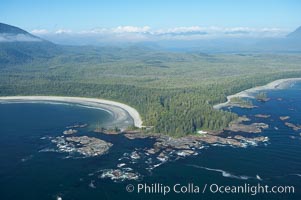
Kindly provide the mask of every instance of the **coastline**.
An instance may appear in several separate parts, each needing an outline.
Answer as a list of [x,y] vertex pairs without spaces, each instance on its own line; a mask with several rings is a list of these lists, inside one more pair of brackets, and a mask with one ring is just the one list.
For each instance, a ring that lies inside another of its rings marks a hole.
[[135,127],[142,128],[142,120],[137,110],[125,104],[109,100],[93,98],[77,97],[50,96],[2,96],[0,98],[0,102],[16,103],[25,102],[50,102],[69,103],[78,104],[84,106],[88,106],[94,108],[102,109],[109,112],[113,117],[115,124],[121,124],[130,120],[129,118],[131,118]]
[[212,107],[215,109],[220,109],[227,106],[230,104],[232,98],[238,97],[241,98],[255,98],[254,94],[260,91],[265,90],[286,89],[285,88],[289,87],[290,84],[294,82],[301,81],[301,78],[288,78],[286,79],[279,79],[262,86],[258,86],[242,91],[232,95],[227,96],[227,101],[223,103],[217,104]]

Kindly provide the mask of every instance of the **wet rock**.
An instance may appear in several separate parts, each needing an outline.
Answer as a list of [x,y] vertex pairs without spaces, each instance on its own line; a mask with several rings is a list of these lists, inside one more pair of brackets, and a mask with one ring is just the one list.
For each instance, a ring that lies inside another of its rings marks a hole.
[[258,143],[262,142],[266,142],[270,140],[268,139],[270,138],[262,136],[260,137],[248,138],[238,135],[237,134],[234,138],[241,141],[241,142],[245,142],[243,143],[247,145],[257,146],[258,144]]
[[74,129],[70,129],[66,130],[62,133],[65,135],[69,135],[77,133],[78,131]]
[[92,137],[83,136],[81,137],[67,137],[65,141],[78,143],[83,146],[76,148],[76,151],[81,154],[87,156],[96,156],[101,155],[105,153],[109,150],[112,145],[111,143]]
[[196,140],[204,142],[208,144],[212,144],[210,145],[217,144],[228,145],[230,146],[241,147],[243,146],[241,142],[235,139],[230,138],[226,138],[218,136],[212,135],[206,135],[208,136],[196,138]]
[[295,131],[297,131],[301,129],[301,125],[296,125],[292,123],[286,122],[285,121],[285,125],[290,128],[291,128]]
[[119,168],[124,167],[126,164],[125,163],[121,163],[116,166]]
[[140,176],[138,173],[130,172],[125,170],[117,169],[105,169],[107,170],[103,170],[103,173],[98,177],[101,178],[110,178],[112,180],[116,181],[133,180],[138,180]]
[[193,147],[195,148],[199,148],[201,145],[201,143],[196,140],[194,139],[196,138],[189,137],[173,138],[166,136],[159,136],[161,137],[157,138],[157,142],[154,144],[154,148],[157,149],[167,148],[178,149],[189,149]]
[[161,161],[162,162],[166,162],[168,160],[168,156],[163,152],[162,152],[158,155],[157,159]]
[[272,115],[259,114],[256,114],[255,117],[260,118],[268,118]]
[[159,136],[159,134],[149,134],[143,133],[139,131],[127,131],[124,135],[126,138],[131,139],[141,139],[150,138],[154,138]]
[[149,154],[155,154],[156,152],[154,148],[150,148],[152,149],[148,149],[145,151]]
[[191,150],[181,150],[177,152],[177,155],[180,156],[185,157],[191,155],[193,155],[195,152]]
[[112,145],[111,143],[107,142],[104,141],[97,138],[85,136],[80,136],[82,137],[58,137],[52,140],[51,141],[57,145],[58,151],[62,152],[77,153],[86,157],[90,157],[102,155],[108,152],[108,151]]
[[117,128],[117,127],[113,129],[99,128],[97,128],[93,131],[96,133],[101,133],[109,135],[114,135],[121,134],[122,132],[122,130]]
[[85,123],[83,124],[76,124],[69,126],[65,127],[68,129],[79,128],[84,128],[88,126],[89,125]]
[[262,123],[254,123],[247,125],[237,121],[233,121],[235,122],[231,122],[229,126],[226,130],[228,130],[234,132],[239,132],[256,133],[261,133],[262,131],[262,129],[266,129],[270,126],[268,124]]
[[284,121],[290,118],[290,116],[280,116],[280,118],[279,116],[280,120]]
[[140,155],[135,151],[131,153],[130,157],[135,160],[140,159]]
[[96,182],[93,180],[92,180],[89,185],[89,187],[95,189],[96,187],[94,183]]

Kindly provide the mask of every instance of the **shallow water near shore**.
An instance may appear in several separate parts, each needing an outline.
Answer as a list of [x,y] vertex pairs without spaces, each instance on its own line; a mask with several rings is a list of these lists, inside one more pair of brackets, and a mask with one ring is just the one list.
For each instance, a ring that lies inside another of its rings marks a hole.
[[[162,164],[151,170],[145,169],[149,166],[144,158],[131,160],[128,155],[135,151],[139,153],[143,148],[152,146],[154,141],[150,139],[140,139],[130,140],[121,135],[106,135],[92,132],[90,127],[80,128],[76,136],[86,135],[104,140],[113,144],[107,155],[92,157],[80,157],[56,151],[44,151],[55,147],[51,142],[51,138],[61,136],[66,127],[79,123],[93,124],[98,123],[108,123],[110,115],[104,111],[69,105],[38,104],[0,104],[0,183],[1,199],[55,199],[59,196],[64,199],[178,199],[301,199],[301,135],[301,130],[295,131],[289,127],[285,126],[284,121],[280,120],[279,116],[290,116],[287,122],[298,124],[301,118],[301,84],[300,82],[284,90],[273,90],[266,92],[271,100],[267,102],[258,102],[253,99],[253,104],[259,107],[251,109],[231,108],[232,111],[240,115],[245,115],[252,120],[246,123],[261,122],[269,124],[269,128],[264,130],[260,135],[270,137],[269,143],[245,148],[235,148],[228,146],[209,146],[198,151],[199,155],[191,156],[164,163],[158,161],[154,157],[151,166]],[[259,184],[272,186],[277,185],[295,187],[295,194],[259,194],[255,195],[247,194],[213,194],[208,191],[202,194],[204,184],[214,184],[226,186],[250,184],[251,185]],[[127,193],[126,188],[127,184],[137,185],[139,183],[151,185],[157,183],[172,187],[177,183],[186,186],[192,183],[200,187],[200,193],[194,194],[190,193],[182,194],[170,193],[165,196],[161,194],[147,194]],[[139,174],[139,180],[119,181],[115,182],[110,179],[103,179],[99,177],[104,169],[118,169],[117,165],[125,162],[126,166]],[[268,118],[255,118],[256,114],[272,115]]]

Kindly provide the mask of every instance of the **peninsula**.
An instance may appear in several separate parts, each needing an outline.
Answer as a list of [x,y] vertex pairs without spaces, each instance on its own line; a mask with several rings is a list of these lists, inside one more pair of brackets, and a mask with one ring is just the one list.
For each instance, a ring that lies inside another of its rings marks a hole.
[[265,85],[261,86],[254,87],[237,93],[232,95],[227,96],[227,101],[223,103],[217,104],[212,107],[215,109],[220,109],[224,107],[232,105],[231,100],[235,98],[249,98],[253,99],[255,98],[255,94],[259,92],[260,91],[267,90],[284,89],[288,87],[293,83],[299,81],[301,81],[301,78],[289,78],[285,79],[282,79],[276,80]]

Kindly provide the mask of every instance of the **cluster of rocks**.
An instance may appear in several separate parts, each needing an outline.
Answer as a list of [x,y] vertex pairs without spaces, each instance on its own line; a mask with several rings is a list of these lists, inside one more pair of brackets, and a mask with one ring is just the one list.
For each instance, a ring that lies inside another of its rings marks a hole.
[[59,151],[62,152],[77,153],[86,157],[90,157],[102,155],[108,152],[109,149],[111,148],[112,144],[108,142],[106,142],[97,138],[85,136],[77,137],[67,137],[61,136],[51,140],[54,144],[55,143]]
[[260,136],[261,137],[248,138],[238,135],[237,135],[233,137],[237,140],[240,140],[243,147],[246,147],[248,145],[256,146],[259,142],[268,142],[269,140],[269,138],[268,137]]
[[[160,134],[150,133],[145,134],[137,131],[125,132],[124,136],[129,139],[141,139],[150,138],[154,139],[154,144],[150,147],[133,151],[132,153],[126,154],[120,160],[124,159],[130,161],[130,164],[136,163],[138,159],[143,160],[148,166],[144,169],[151,170],[166,162],[175,160],[189,156],[198,155],[200,149],[206,148],[210,145],[215,146],[226,146],[239,147],[256,146],[260,143],[263,143],[269,141],[268,137],[261,136],[251,137],[245,137],[239,134],[231,134],[231,132],[261,133],[263,129],[270,127],[267,124],[261,123],[243,124],[247,121],[251,120],[243,115],[235,121],[231,123],[227,131],[230,131],[230,134],[223,132],[200,131],[199,134],[184,136],[186,137],[175,138]],[[129,164],[121,163],[116,166],[121,168],[119,169],[123,171],[123,167]],[[260,114],[256,117],[264,118],[268,118],[271,116]]]
[[251,120],[245,117],[239,117],[238,119],[234,121],[229,124],[228,128],[225,129],[234,132],[238,132],[255,133],[261,133],[262,131],[262,129],[265,129],[269,128],[269,125],[264,123],[257,123],[247,124],[243,124],[243,122],[248,121],[250,121]]
[[76,124],[69,126],[65,127],[68,129],[80,128],[84,128],[88,126],[88,124],[86,123],[82,124]]
[[93,132],[97,133],[101,133],[110,135],[114,135],[121,134],[122,132],[122,130],[117,128],[113,129],[99,128],[95,128]]
[[286,122],[285,121],[285,125],[290,128],[291,128],[295,131],[297,131],[301,130],[301,125],[296,125],[292,123]]
[[78,132],[79,131],[75,129],[78,128],[84,128],[88,126],[88,124],[86,123],[82,124],[76,124],[69,126],[65,127],[68,129],[63,132],[64,135],[69,135],[74,134]]
[[[285,125],[286,126],[293,129],[295,131],[297,131],[301,130],[301,125],[297,124],[297,125],[290,122],[286,122],[284,123]],[[285,121],[291,118],[289,117],[291,116],[281,116],[279,117],[281,121]],[[292,137],[294,137],[293,135]]]
[[269,98],[256,98],[257,101],[262,102],[266,102],[272,100]]
[[291,117],[289,116],[280,116],[280,118],[279,116],[280,120],[284,121],[289,119]]
[[264,123],[253,123],[248,125],[244,124],[237,123],[231,123],[227,129],[225,129],[234,132],[239,132],[256,133],[261,133],[262,131],[262,129],[266,129],[269,128],[269,125]]
[[69,135],[77,133],[78,131],[74,129],[70,129],[66,130],[62,133],[65,135]]
[[[197,155],[196,149],[198,149],[203,148],[203,147],[202,143],[194,138],[190,137],[173,138],[166,135],[159,134],[155,134],[133,133],[128,133],[124,135],[129,139],[154,138],[155,140],[153,147],[144,149],[146,155],[157,155],[157,159],[162,162],[166,162],[172,156],[176,155],[182,157],[184,157],[188,155]],[[133,153],[132,152],[131,157],[133,157]],[[134,156],[137,157],[139,156]]]
[[140,174],[132,172],[130,172],[130,169],[126,170],[118,169],[104,169],[106,170],[102,170],[102,174],[98,177],[101,178],[109,178],[114,181],[134,180],[138,180],[140,178]]
[[[256,146],[260,143],[267,142],[270,138],[261,136],[255,137],[246,137],[236,134],[232,136],[227,135],[220,132],[206,132],[202,131],[201,134],[189,135],[184,137],[176,138],[170,137],[166,135],[151,133],[148,134],[136,131],[129,132],[125,132],[124,136],[129,139],[141,139],[150,138],[154,139],[154,143],[152,146],[141,149],[136,149],[130,153],[124,153],[122,157],[117,160],[122,161],[117,165],[117,169],[104,170],[100,177],[103,178],[109,178],[115,181],[136,180],[139,178],[139,174],[133,171],[129,166],[133,165],[139,161],[139,163],[143,163],[147,166],[143,168],[149,171],[167,162],[183,158],[189,156],[198,155],[200,149],[206,148],[210,145],[214,146],[218,145],[225,146],[239,147]],[[251,126],[253,131],[257,132],[259,129],[269,127],[265,124],[261,123],[255,123]],[[251,120],[245,117],[241,117],[235,122],[242,124],[242,122]],[[244,132],[251,130],[244,128]],[[256,129],[252,127],[256,125]]]
[[226,106],[231,107],[236,107],[250,109],[258,107],[259,106],[257,106],[250,104],[235,102],[231,102]]
[[158,138],[156,137],[160,134],[156,134],[152,133],[152,134],[147,133],[143,133],[140,131],[126,131],[124,134],[125,137],[129,139],[138,139],[153,138]]
[[130,156],[131,158],[135,160],[140,159],[140,155],[136,152],[138,151],[133,151]]
[[176,138],[172,138],[168,136],[162,135],[157,139],[157,140],[155,144],[154,145],[155,148],[159,148],[160,147],[176,149],[191,149],[192,147],[197,148],[201,147],[202,146],[200,142],[194,137],[187,136],[187,137]]
[[196,155],[198,154],[197,150],[204,148],[206,144],[213,145],[226,145],[236,147],[245,147],[249,145],[255,146],[261,142],[266,142],[269,140],[268,137],[262,137],[264,136],[250,138],[239,135],[224,137],[220,135],[212,134],[209,133],[200,135],[190,135],[185,137],[177,138],[173,138],[165,135],[155,134],[150,134],[146,135],[142,133],[134,133],[129,134],[125,134],[126,137],[130,139],[150,137],[155,138],[155,142],[152,148],[145,149],[145,154],[153,155],[158,154],[157,159],[161,161],[167,161],[171,155],[177,155],[183,157],[190,155]]
[[255,117],[258,118],[270,118],[272,116],[270,115],[260,114],[256,114]]

